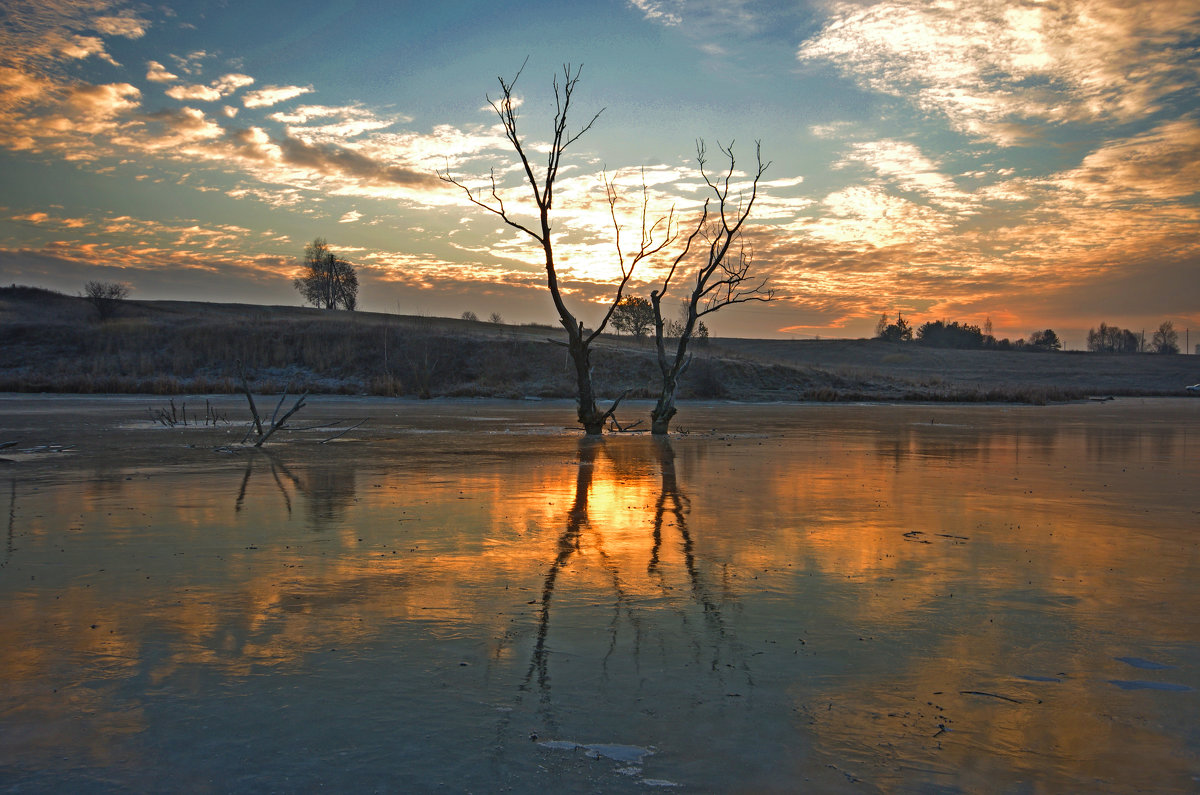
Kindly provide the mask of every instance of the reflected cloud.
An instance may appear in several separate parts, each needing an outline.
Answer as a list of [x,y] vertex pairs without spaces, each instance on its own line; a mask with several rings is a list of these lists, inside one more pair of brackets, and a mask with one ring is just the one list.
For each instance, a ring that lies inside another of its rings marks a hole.
[[[57,743],[10,735],[11,746],[39,761],[71,748],[82,764],[141,770],[168,713],[213,710],[212,698],[271,705],[277,692],[361,675],[355,694],[390,688],[422,721],[460,709],[497,730],[489,746],[503,767],[539,732],[658,746],[677,755],[724,729],[722,746],[790,761],[798,744],[808,749],[796,771],[836,768],[885,788],[964,775],[1019,782],[1035,774],[1069,789],[1084,776],[1120,776],[1123,748],[1160,762],[1152,780],[1169,788],[1187,762],[1185,705],[1155,707],[1160,725],[1134,727],[1106,716],[1145,715],[1147,692],[1109,684],[1134,681],[1195,690],[1191,581],[1196,556],[1179,539],[1194,506],[1179,497],[1195,478],[1194,436],[1176,414],[1130,424],[1131,407],[1086,405],[1030,409],[944,406],[696,408],[695,428],[721,425],[728,432],[587,439],[544,425],[546,409],[495,403],[421,406],[379,401],[373,433],[343,444],[280,443],[279,450],[229,453],[223,431],[123,430],[120,458],[90,439],[73,458],[0,489],[0,513],[8,520],[0,661],[9,723],[50,727]],[[1111,762],[1072,749],[1119,750]]]

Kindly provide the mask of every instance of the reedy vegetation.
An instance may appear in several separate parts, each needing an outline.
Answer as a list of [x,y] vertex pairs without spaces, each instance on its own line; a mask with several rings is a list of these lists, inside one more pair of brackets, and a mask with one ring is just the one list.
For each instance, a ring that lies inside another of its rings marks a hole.
[[[100,322],[87,300],[33,288],[0,288],[0,392],[126,393],[176,396],[238,392],[237,361],[244,361],[251,386],[258,393],[360,394],[405,397],[573,398],[576,385],[562,348],[545,339],[556,330],[550,326],[518,326],[460,320],[281,307],[125,300],[112,320]],[[1004,351],[931,349],[923,346],[897,346],[873,340],[767,341],[725,339],[700,348],[679,393],[682,399],[1011,401],[1037,403],[1097,395],[1172,395],[1196,380],[1190,356],[1102,356],[1076,352],[1039,356]],[[629,390],[630,399],[657,397],[661,378],[652,344],[604,334],[593,353],[594,377],[600,395],[610,397]],[[622,412],[625,421],[650,409],[626,405]]]

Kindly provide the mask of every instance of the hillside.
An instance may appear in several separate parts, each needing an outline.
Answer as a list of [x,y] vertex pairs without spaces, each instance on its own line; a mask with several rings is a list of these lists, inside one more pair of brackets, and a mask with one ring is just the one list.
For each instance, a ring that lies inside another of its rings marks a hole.
[[[572,397],[573,384],[559,328],[539,325],[502,325],[457,319],[323,311],[309,308],[169,301],[123,301],[104,323],[87,300],[33,288],[0,287],[0,392],[44,392],[185,394],[237,392],[241,361],[253,390],[430,397]],[[1185,385],[1200,381],[1200,367],[1192,356],[1113,355],[949,350],[871,340],[804,341],[717,339],[695,349],[695,358],[680,396],[684,399],[782,400],[926,400],[1047,402],[1099,395],[1183,395]],[[602,394],[648,397],[655,393],[657,369],[651,343],[606,335],[593,352],[596,383]]]

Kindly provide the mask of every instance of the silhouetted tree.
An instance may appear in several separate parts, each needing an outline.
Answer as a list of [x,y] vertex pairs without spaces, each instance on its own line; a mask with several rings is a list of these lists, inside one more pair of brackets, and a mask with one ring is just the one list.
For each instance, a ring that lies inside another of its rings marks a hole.
[[[652,433],[658,435],[668,433],[670,421],[677,412],[675,401],[677,387],[691,360],[687,350],[693,336],[707,340],[709,330],[699,319],[730,305],[771,300],[775,293],[766,286],[766,277],[751,275],[753,260],[743,238],[743,227],[753,208],[760,178],[770,164],[762,162],[761,147],[756,147],[757,168],[747,195],[731,198],[731,182],[736,166],[732,143],[727,147],[717,146],[729,161],[724,177],[714,181],[705,169],[706,157],[703,141],[697,144],[697,161],[701,175],[713,196],[706,199],[699,218],[683,249],[675,258],[659,289],[652,291],[657,356],[662,378],[659,398],[651,413]],[[668,356],[661,302],[671,286],[672,280],[697,239],[707,243],[706,252],[700,256],[691,277],[691,290],[684,302],[685,310],[672,354]],[[710,204],[714,199],[716,204],[710,217]]]
[[1090,329],[1087,336],[1087,347],[1089,351],[1108,353],[1139,353],[1142,348],[1142,341],[1139,335],[1129,330],[1101,322],[1098,329]]
[[127,298],[130,292],[130,287],[122,283],[98,281],[90,281],[85,284],[83,295],[96,309],[101,320],[106,320],[114,314],[119,303]]
[[308,303],[319,308],[330,309],[341,307],[347,310],[355,310],[357,303],[358,281],[354,267],[348,262],[337,257],[330,250],[324,238],[315,238],[305,249],[302,275],[294,279],[294,285]]
[[1053,351],[1061,349],[1061,341],[1055,332],[1051,329],[1046,329],[1041,331],[1034,331],[1030,336],[1028,344],[1032,349],[1043,351]]
[[907,320],[903,318],[901,313],[898,313],[896,323],[886,325],[878,336],[885,341],[895,342],[908,341],[913,339],[913,332]]
[[478,317],[475,312],[469,310],[462,312],[461,319],[465,321],[476,322],[478,321]]
[[[501,89],[499,99],[488,98],[516,155],[525,184],[537,209],[537,218],[532,224],[519,219],[503,202],[493,169],[490,180],[490,193],[474,191],[447,171],[438,173],[441,179],[461,188],[473,204],[498,216],[508,225],[534,240],[543,252],[548,288],[561,324],[567,333],[567,346],[574,366],[577,389],[577,417],[588,435],[600,435],[623,395],[606,410],[598,408],[592,377],[590,357],[592,343],[605,329],[624,294],[624,290],[637,263],[659,251],[670,242],[670,218],[662,231],[658,223],[648,228],[644,224],[641,246],[628,262],[621,248],[617,227],[617,251],[620,276],[604,315],[590,332],[567,306],[562,295],[551,230],[552,207],[562,158],[565,151],[594,125],[602,111],[596,113],[576,132],[568,132],[567,125],[571,103],[581,70],[564,65],[561,84],[556,77],[553,82],[555,108],[550,139],[545,148],[546,165],[539,174],[518,131],[517,101],[512,94],[521,71],[511,80],[498,78]],[[615,225],[616,192],[612,183],[605,180],[606,190]],[[654,235],[661,232],[665,237],[655,242]]]
[[637,296],[627,296],[621,300],[613,314],[612,319],[613,326],[619,331],[630,333],[637,339],[643,339],[654,323],[654,313],[650,300]]
[[504,323],[503,318],[501,314],[497,312],[492,312],[489,317],[489,322],[493,324],[500,325]]
[[1153,335],[1151,345],[1153,352],[1160,354],[1179,354],[1178,335],[1174,329],[1172,321],[1168,321],[1163,322]]
[[916,336],[917,341],[925,345],[936,347],[964,349],[975,349],[983,347],[984,337],[979,327],[967,324],[961,324],[956,321],[950,323],[940,320],[925,323],[917,329]]

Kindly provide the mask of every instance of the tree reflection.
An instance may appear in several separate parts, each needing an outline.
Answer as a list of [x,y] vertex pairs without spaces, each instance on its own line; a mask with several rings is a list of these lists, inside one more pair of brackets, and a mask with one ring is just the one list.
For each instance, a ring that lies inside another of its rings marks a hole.
[[549,675],[547,661],[546,640],[549,632],[552,598],[559,575],[573,555],[579,551],[579,539],[581,528],[588,523],[588,498],[593,478],[596,459],[604,444],[602,439],[585,437],[579,441],[577,471],[574,498],[566,517],[565,529],[558,539],[556,556],[545,577],[542,589],[536,638],[531,660],[522,688],[526,689],[535,678],[544,700],[548,699],[549,689]]
[[[669,439],[640,437],[617,440],[585,438],[579,442],[574,493],[542,584],[533,649],[520,691],[536,688],[547,728],[556,728],[551,709],[551,621],[557,599],[563,602],[564,572],[579,573],[586,582],[583,568],[590,559],[596,561],[603,573],[601,587],[610,593],[611,618],[601,630],[609,635],[606,649],[597,652],[601,681],[609,681],[609,666],[630,665],[639,671],[651,666],[642,657],[644,648],[662,650],[663,642],[648,643],[652,637],[683,633],[683,644],[667,643],[673,648],[690,650],[690,659],[670,658],[662,664],[666,671],[677,665],[697,664],[711,673],[722,688],[731,672],[744,676],[747,686],[754,685],[740,645],[725,625],[720,600],[711,594],[688,523],[691,501],[681,486],[676,466],[676,454]],[[623,486],[614,520],[623,527],[598,524],[593,515],[615,506],[592,505],[599,484]],[[659,483],[653,504],[643,506],[629,505],[637,491],[635,481],[656,471]],[[558,630],[564,650],[583,658],[581,649],[571,645],[573,636],[583,645],[596,636],[588,628],[565,625]],[[646,563],[631,566],[627,548]],[[649,530],[640,544],[636,539],[638,524]],[[673,616],[679,621],[676,628],[663,620]],[[621,533],[622,529],[635,535],[632,543]],[[672,578],[671,559],[676,560],[676,578]],[[614,673],[613,681],[629,681]],[[697,606],[702,620],[693,620]],[[622,624],[632,631],[622,636]]]
[[255,471],[265,461],[271,480],[283,499],[288,517],[292,516],[294,493],[303,496],[307,514],[315,529],[323,529],[340,520],[346,510],[356,499],[356,476],[354,467],[344,462],[323,462],[295,470],[271,451],[259,448],[247,458],[245,470],[235,500],[235,513],[244,510]]
[[655,508],[652,551],[647,571],[654,576],[659,574],[659,559],[662,542],[662,532],[665,516],[669,509],[682,539],[688,572],[694,583],[696,578],[695,572],[693,546],[686,520],[686,513],[691,503],[679,488],[675,465],[675,453],[668,437],[656,437],[654,441],[661,474],[661,489]]

